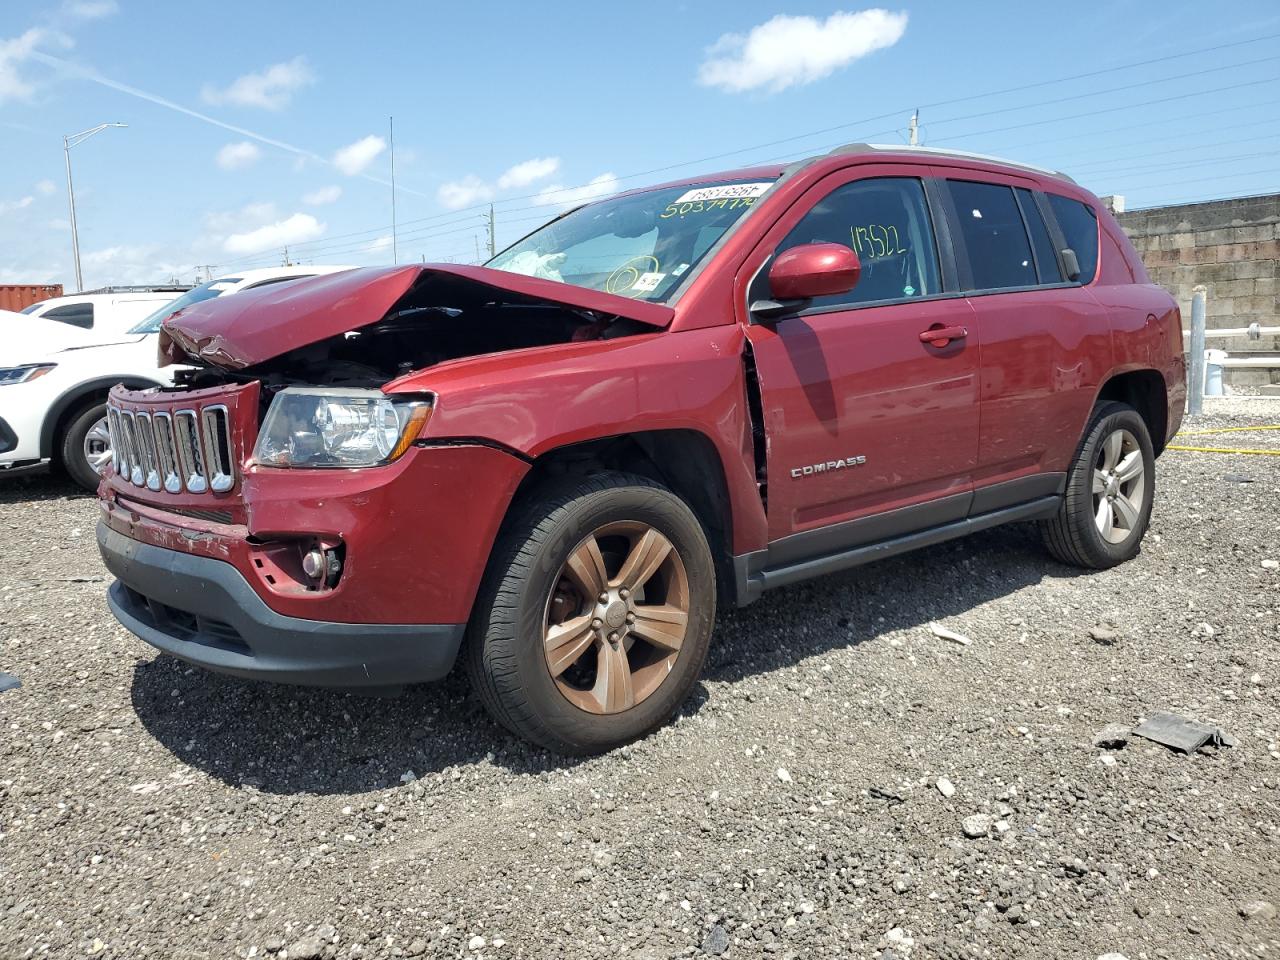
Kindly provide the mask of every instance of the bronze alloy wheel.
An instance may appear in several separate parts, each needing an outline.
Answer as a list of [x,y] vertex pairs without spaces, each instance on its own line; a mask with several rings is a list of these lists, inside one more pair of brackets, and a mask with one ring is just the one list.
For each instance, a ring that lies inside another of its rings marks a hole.
[[637,521],[619,521],[600,526],[579,543],[564,562],[546,604],[543,628],[545,663],[560,693],[573,705],[592,714],[617,714],[636,706],[657,691],[672,671],[684,645],[689,618],[690,592],[684,561],[669,539],[650,525]]

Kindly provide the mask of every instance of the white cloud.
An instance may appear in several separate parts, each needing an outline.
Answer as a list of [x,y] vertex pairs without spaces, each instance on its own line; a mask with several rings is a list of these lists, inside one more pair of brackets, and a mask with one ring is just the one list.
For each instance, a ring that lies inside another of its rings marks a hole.
[[540,191],[533,199],[534,204],[542,205],[571,207],[618,192],[620,184],[615,174],[608,172],[595,177],[585,185],[574,187],[565,187],[557,185],[549,186]]
[[494,194],[493,187],[472,174],[460,180],[446,183],[440,186],[437,193],[437,198],[440,204],[450,210],[455,210],[490,200]]
[[792,86],[812,83],[874,51],[891,46],[899,40],[906,29],[908,17],[905,12],[893,13],[880,7],[856,12],[836,12],[823,21],[813,17],[779,15],[743,34],[724,34],[710,47],[698,73],[700,84],[736,93],[762,88],[777,92]]
[[68,0],[63,6],[64,13],[71,17],[82,20],[92,20],[101,19],[118,13],[119,9],[117,0]]
[[202,99],[211,104],[228,104],[274,110],[279,110],[287,106],[297,91],[315,82],[315,75],[304,57],[299,56],[287,62],[272,65],[259,72],[246,74],[238,78],[223,90],[206,84],[202,90]]
[[337,150],[333,156],[332,162],[340,170],[349,176],[360,174],[386,149],[387,143],[383,137],[370,135]]
[[507,189],[525,187],[539,180],[544,179],[556,173],[561,165],[558,157],[543,157],[530,159],[512,166],[499,177],[497,183],[498,189]]
[[0,104],[9,101],[28,100],[34,91],[34,86],[20,75],[18,67],[28,59],[38,46],[49,38],[48,32],[38,28],[33,28],[10,40],[0,40]]
[[249,141],[242,141],[227,144],[218,151],[216,158],[216,164],[224,170],[231,170],[240,169],[251,165],[261,157],[261,150],[257,145]]
[[207,213],[204,218],[206,228],[213,233],[221,233],[242,232],[248,229],[265,224],[278,218],[274,203],[268,201],[251,203],[233,211],[215,211]]
[[38,193],[44,196],[48,196],[53,194],[57,188],[53,181],[48,179],[42,179],[35,184],[35,188]]
[[302,200],[305,204],[316,206],[334,203],[341,197],[343,191],[339,185],[329,185],[303,195]]
[[0,201],[0,216],[5,215],[11,212],[24,209],[31,206],[34,201],[34,197],[29,195],[14,201]]
[[317,238],[323,234],[325,225],[309,214],[296,213],[286,218],[249,231],[228,236],[223,243],[223,250],[233,254],[249,254]]
[[159,244],[134,245],[120,244],[96,250],[86,251],[81,258],[86,274],[86,286],[90,288],[107,284],[138,284],[159,282],[174,278],[191,277],[195,271],[194,262],[177,260],[173,251]]
[[366,245],[365,249],[369,252],[375,252],[392,248],[393,240],[392,235],[385,235],[377,238]]

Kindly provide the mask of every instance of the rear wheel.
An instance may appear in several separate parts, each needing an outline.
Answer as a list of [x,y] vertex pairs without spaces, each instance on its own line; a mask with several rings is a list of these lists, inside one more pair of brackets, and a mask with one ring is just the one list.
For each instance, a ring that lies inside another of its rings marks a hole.
[[60,462],[67,473],[79,486],[90,491],[96,490],[102,472],[111,461],[112,454],[110,436],[108,431],[105,402],[95,402],[84,407],[69,420],[63,433],[60,445]]
[[1080,448],[1068,474],[1065,494],[1057,516],[1040,524],[1044,541],[1050,552],[1061,562],[1099,570],[1113,566],[1136,556],[1148,525],[1154,497],[1154,452],[1144,419],[1131,407],[1118,403],[1107,403],[1095,409]]
[[613,473],[564,483],[535,497],[499,541],[477,605],[468,643],[468,667],[476,690],[493,716],[514,733],[560,753],[583,754],[603,751],[640,737],[665,722],[689,693],[705,661],[715,613],[715,579],[711,555],[701,526],[686,504],[666,489],[642,477]]

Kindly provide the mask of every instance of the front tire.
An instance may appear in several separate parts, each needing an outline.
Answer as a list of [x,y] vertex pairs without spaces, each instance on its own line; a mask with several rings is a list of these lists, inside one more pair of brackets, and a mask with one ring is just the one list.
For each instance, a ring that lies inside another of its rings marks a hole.
[[467,666],[475,689],[492,716],[515,734],[559,753],[578,755],[602,752],[643,736],[667,721],[689,693],[705,662],[715,615],[715,570],[705,533],[689,507],[667,489],[641,476],[608,472],[588,479],[573,478],[537,492],[499,539],[477,603],[468,638]]
[[75,414],[66,425],[59,447],[60,463],[73,481],[85,490],[92,492],[96,490],[101,479],[100,473],[111,460],[110,436],[107,429],[106,406],[102,401],[87,405]]
[[1104,403],[1095,408],[1080,447],[1068,473],[1065,494],[1056,517],[1040,523],[1043,540],[1050,553],[1061,562],[1090,569],[1108,569],[1136,556],[1149,523],[1154,497],[1154,451],[1144,419],[1133,408],[1121,403]]

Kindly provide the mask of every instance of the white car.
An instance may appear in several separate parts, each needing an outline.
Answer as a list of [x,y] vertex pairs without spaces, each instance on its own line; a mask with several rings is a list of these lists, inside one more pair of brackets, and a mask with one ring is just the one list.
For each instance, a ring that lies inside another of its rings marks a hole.
[[29,305],[20,311],[24,316],[44,318],[81,331],[82,343],[105,342],[114,340],[165,304],[191,288],[189,286],[108,291],[104,293],[78,294],[52,298]]
[[57,465],[86,490],[95,490],[101,470],[111,461],[111,450],[104,405],[110,388],[120,382],[135,389],[171,385],[175,368],[158,366],[157,334],[164,319],[192,303],[271,284],[350,269],[345,266],[293,266],[244,271],[209,281],[169,301],[127,327],[115,331],[96,317],[88,330],[32,309],[27,315],[0,313],[0,472]]

